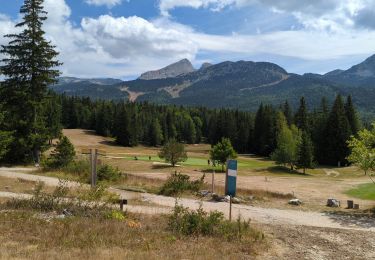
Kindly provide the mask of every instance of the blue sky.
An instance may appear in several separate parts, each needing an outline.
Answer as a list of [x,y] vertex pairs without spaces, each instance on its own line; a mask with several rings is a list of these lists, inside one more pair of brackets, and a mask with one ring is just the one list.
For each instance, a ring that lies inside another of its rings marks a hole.
[[[337,68],[346,69],[375,53],[375,0],[290,0],[286,1],[268,0],[82,0],[45,0],[45,8],[50,15],[44,27],[47,36],[57,47],[60,53],[60,59],[64,64],[61,68],[64,75],[82,77],[113,77],[125,79],[135,78],[144,71],[160,68],[183,58],[189,58],[197,69],[203,62],[217,63],[228,60],[246,60],[275,62],[290,72],[302,74],[307,72],[324,73]],[[2,36],[15,31],[14,26],[20,18],[18,12],[23,0],[0,0],[0,44],[6,44],[7,39]]]

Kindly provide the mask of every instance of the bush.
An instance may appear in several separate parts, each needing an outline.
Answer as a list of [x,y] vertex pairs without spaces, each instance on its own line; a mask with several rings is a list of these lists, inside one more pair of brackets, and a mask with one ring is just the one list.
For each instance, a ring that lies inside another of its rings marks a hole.
[[205,175],[204,175],[198,180],[194,181],[190,181],[190,176],[175,172],[168,178],[166,182],[161,188],[159,194],[167,196],[171,196],[178,195],[186,191],[198,192],[203,186],[204,182]]
[[90,164],[88,160],[76,160],[74,161],[73,161],[61,169],[63,172],[78,176],[82,177],[82,179],[89,179],[90,173]]
[[122,174],[119,170],[118,168],[115,168],[109,165],[105,164],[105,165],[100,166],[97,172],[97,177],[99,181],[116,181],[120,178]]
[[201,235],[204,236],[218,236],[223,237],[228,240],[241,240],[245,237],[251,237],[256,239],[263,238],[263,234],[250,228],[250,220],[246,221],[243,220],[239,217],[236,222],[231,222],[225,219],[223,213],[217,211],[207,212],[203,210],[201,205],[198,210],[191,210],[176,203],[175,207],[172,214],[169,218],[168,225],[169,229],[174,232],[181,235],[192,236],[190,235],[197,236]]
[[25,210],[26,209],[44,212],[56,212],[60,214],[68,212],[73,216],[90,217],[95,217],[108,218],[112,211],[111,204],[117,199],[116,195],[113,195],[107,192],[104,187],[99,185],[98,187],[87,190],[81,190],[78,197],[73,199],[72,198],[68,198],[70,191],[69,187],[67,185],[67,181],[60,181],[60,182],[52,194],[46,193],[43,191],[44,185],[42,182],[38,182],[35,186],[33,196],[28,199],[22,199],[16,198],[6,202],[4,207],[8,208]]
[[64,167],[68,165],[73,161],[76,154],[75,153],[74,147],[73,145],[66,136],[62,136],[59,140],[58,144],[57,144],[55,149],[51,154],[50,158],[48,158],[46,162],[45,160],[44,166],[48,168],[59,168]]

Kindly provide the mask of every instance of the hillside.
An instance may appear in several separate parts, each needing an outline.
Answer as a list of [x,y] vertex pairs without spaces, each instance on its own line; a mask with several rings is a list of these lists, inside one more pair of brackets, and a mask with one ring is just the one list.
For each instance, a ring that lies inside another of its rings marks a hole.
[[[92,98],[139,101],[147,101],[164,104],[191,105],[197,106],[238,108],[245,110],[255,110],[261,102],[278,105],[287,100],[296,108],[301,96],[305,96],[310,106],[318,106],[323,96],[332,101],[337,94],[352,95],[354,101],[361,111],[374,112],[375,108],[373,101],[375,97],[375,55],[347,70],[335,70],[324,75],[314,74],[308,74],[300,75],[289,73],[284,69],[274,63],[244,61],[232,62],[228,61],[217,64],[205,64],[198,70],[191,69],[187,60],[183,60],[158,71],[144,73],[140,78],[130,81],[119,81],[107,79],[103,80],[65,78],[52,88],[59,93],[64,92],[69,95],[88,96]],[[179,70],[180,67],[186,67],[190,72]],[[172,77],[171,71],[180,75]]]

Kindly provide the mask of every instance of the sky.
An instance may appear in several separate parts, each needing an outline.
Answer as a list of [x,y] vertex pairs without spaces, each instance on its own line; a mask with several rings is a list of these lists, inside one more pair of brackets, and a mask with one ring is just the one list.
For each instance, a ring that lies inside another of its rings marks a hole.
[[[375,53],[375,0],[193,0],[44,0],[44,6],[49,16],[43,27],[46,33],[46,38],[52,42],[60,53],[59,60],[64,63],[60,68],[64,76],[86,77],[90,78],[107,77],[126,79],[136,78],[143,72],[160,68],[187,57],[197,69],[205,62],[216,63],[241,60],[274,62],[292,73],[325,73],[335,69],[347,69]],[[18,12],[24,0],[0,0],[0,44],[7,44],[6,34],[18,32],[14,25],[23,19]]]

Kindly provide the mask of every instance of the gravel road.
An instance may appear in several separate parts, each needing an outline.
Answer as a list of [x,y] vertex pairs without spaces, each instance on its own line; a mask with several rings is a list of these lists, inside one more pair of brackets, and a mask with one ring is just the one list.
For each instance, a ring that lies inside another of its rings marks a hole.
[[[264,224],[304,226],[326,228],[330,228],[354,230],[368,231],[375,232],[375,221],[366,217],[360,218],[356,217],[344,216],[338,214],[292,210],[287,209],[283,210],[279,209],[265,208],[234,204],[231,217],[236,218],[240,215],[244,219],[250,219],[253,221]],[[145,201],[152,203],[152,205],[159,205],[162,207],[152,206],[137,206],[129,205],[124,208],[132,212],[148,214],[169,213],[176,202],[175,198],[168,197],[150,194],[144,194],[129,192],[111,188],[110,190],[120,195],[121,197],[129,199],[139,198]],[[57,178],[32,175],[33,169],[29,168],[0,168],[0,176],[11,178],[18,178],[35,181],[42,181],[49,186],[57,186],[59,182]],[[202,202],[198,200],[185,199],[178,199],[178,203],[191,209],[196,209],[201,205],[205,210],[210,211],[217,210],[223,212],[227,217],[229,212],[229,204],[224,202]],[[81,184],[73,182],[68,182],[69,187],[76,187]],[[7,196],[11,197],[16,195],[9,193],[1,192],[0,196]]]

